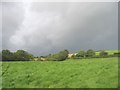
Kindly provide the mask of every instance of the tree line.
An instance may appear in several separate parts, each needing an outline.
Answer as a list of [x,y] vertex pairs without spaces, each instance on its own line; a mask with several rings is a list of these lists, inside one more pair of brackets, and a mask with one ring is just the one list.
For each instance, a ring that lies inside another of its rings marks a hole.
[[109,55],[109,53],[104,50],[101,50],[97,51],[98,52],[99,52],[98,56],[96,53],[96,51],[94,51],[94,50],[90,49],[86,51],[83,50],[79,51],[76,55],[72,55],[71,58],[77,59],[86,58],[104,58],[111,57],[115,57],[119,55],[120,57],[120,53],[113,53],[113,55]]
[[95,51],[91,49],[87,50],[88,51],[81,50],[75,54],[72,54],[69,58],[69,54],[70,55],[68,50],[64,50],[59,52],[55,54],[50,54],[46,56],[40,56],[36,57],[30,53],[26,52],[28,51],[20,50],[15,51],[17,52],[12,52],[9,50],[2,50],[1,54],[0,52],[0,57],[2,60],[3,61],[62,61],[68,59],[76,59],[91,58],[103,58],[112,57],[116,57],[120,56],[120,53],[118,52],[116,52],[111,55],[109,55],[109,53],[103,50],[101,50],[99,51],[99,55],[96,55],[96,51]]
[[34,56],[26,51],[22,50],[17,50],[16,52],[12,52],[9,50],[2,50],[2,61],[28,61],[33,59],[34,57]]

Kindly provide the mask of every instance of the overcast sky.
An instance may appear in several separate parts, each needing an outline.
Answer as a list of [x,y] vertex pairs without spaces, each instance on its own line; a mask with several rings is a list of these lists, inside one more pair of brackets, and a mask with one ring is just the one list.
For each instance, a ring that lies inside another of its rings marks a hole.
[[35,55],[47,55],[50,53],[55,53],[61,50],[68,49],[71,53],[76,52],[80,50],[95,49],[93,50],[108,49],[118,49],[118,9],[117,2],[102,2],[104,3],[96,2],[98,3],[93,2],[89,3],[90,2],[3,2],[2,5],[2,49],[8,49],[12,51],[15,51],[19,49],[23,49]]

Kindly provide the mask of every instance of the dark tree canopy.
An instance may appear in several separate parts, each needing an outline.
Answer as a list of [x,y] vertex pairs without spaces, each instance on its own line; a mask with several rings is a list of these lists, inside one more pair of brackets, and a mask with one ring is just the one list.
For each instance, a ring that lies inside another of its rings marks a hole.
[[68,54],[69,54],[68,50],[63,50],[65,51],[60,51],[59,53],[52,55],[47,58],[49,60],[62,61],[68,58]]
[[80,51],[76,54],[76,57],[83,58],[85,57],[86,53],[86,52],[82,50]]
[[90,57],[90,58],[95,56],[95,51],[94,51],[91,49],[89,49],[86,53],[86,57]]
[[24,50],[17,50],[16,52],[12,52],[9,50],[2,50],[2,52],[0,52],[0,60],[5,61],[27,61],[34,60],[38,61],[36,60],[43,61],[47,60],[50,61],[62,61],[67,59],[69,58],[73,59],[71,58],[75,59],[90,58],[99,58],[114,57],[120,57],[120,52],[116,52],[111,55],[111,53],[109,56],[108,52],[107,52],[103,50],[99,50],[99,54],[96,54],[96,52],[94,50],[90,49],[86,51],[82,50],[80,50],[76,55],[76,53],[74,54],[70,57],[68,57],[69,52],[68,50],[64,50],[52,55],[53,54],[50,54],[46,56],[40,56],[36,57]]
[[2,50],[2,60],[5,61],[17,61],[15,60],[20,61],[27,61],[32,59],[33,57],[33,55],[28,53],[29,52],[27,52],[23,50],[18,50],[15,52],[14,53],[9,50]]
[[106,52],[104,50],[100,51],[100,55],[99,53],[100,57],[108,57],[108,52]]
[[10,61],[14,60],[14,55],[11,51],[10,53],[10,50],[2,50],[2,60],[4,61],[6,61],[10,60]]
[[28,53],[29,52],[27,52],[23,50],[16,50],[18,51],[14,53],[16,58],[16,60],[23,60],[27,61],[33,58],[33,55]]

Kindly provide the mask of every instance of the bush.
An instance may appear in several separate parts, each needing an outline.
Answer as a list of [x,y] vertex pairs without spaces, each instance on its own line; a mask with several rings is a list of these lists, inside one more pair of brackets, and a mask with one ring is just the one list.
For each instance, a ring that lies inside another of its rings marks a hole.
[[95,51],[94,51],[91,49],[90,49],[86,52],[85,56],[89,58],[95,57]]
[[86,52],[82,50],[80,51],[76,54],[76,57],[81,58],[85,58]]
[[118,57],[120,57],[120,52],[116,53],[114,53],[113,56]]
[[33,55],[23,50],[18,50],[14,53],[15,59],[15,60],[26,61],[32,60],[33,59]]
[[102,50],[102,52],[101,50],[99,56],[103,58],[104,57],[108,57],[108,52],[106,52]]
[[2,60],[5,61],[25,61],[32,60],[33,59],[33,55],[23,50],[16,50],[18,51],[14,53],[9,50],[2,50]]
[[68,58],[68,54],[69,54],[68,50],[63,50],[65,51],[60,51],[59,53],[52,55],[51,54],[48,58],[47,56],[47,60],[54,61],[62,61]]

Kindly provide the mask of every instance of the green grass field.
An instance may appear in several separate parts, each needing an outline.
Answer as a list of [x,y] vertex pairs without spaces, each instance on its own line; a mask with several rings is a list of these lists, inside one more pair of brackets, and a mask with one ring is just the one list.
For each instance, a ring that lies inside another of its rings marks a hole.
[[[103,50],[109,53],[107,54],[110,55],[114,55],[112,54],[116,53],[120,52],[120,50]],[[100,51],[96,52],[96,55],[99,55],[100,52],[98,52]]]
[[114,88],[118,87],[118,58],[116,57],[113,58],[98,58],[90,59],[74,60],[56,61],[46,61],[42,62],[38,61],[38,62],[33,61],[23,62],[3,62],[2,65],[3,70],[2,74],[3,88]]

